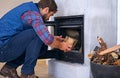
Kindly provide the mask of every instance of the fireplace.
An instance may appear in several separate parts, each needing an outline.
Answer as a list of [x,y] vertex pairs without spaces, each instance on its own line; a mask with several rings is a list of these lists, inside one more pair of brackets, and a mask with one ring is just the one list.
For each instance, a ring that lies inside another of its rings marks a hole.
[[[48,26],[54,26],[54,34],[57,35],[62,35],[64,38],[69,37],[75,39],[76,41],[73,48],[71,52],[64,52],[59,56],[62,56],[58,59],[56,60],[68,61],[66,62],[77,63],[82,63],[80,64],[84,63],[84,15],[76,15],[72,16],[64,16],[56,17],[55,16],[54,21],[51,21],[44,23]],[[57,51],[57,49],[54,49],[54,51]]]

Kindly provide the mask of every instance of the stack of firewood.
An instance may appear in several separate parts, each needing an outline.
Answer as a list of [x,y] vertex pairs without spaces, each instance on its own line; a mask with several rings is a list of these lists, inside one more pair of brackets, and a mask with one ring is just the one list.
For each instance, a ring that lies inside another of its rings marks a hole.
[[99,48],[97,45],[94,50],[90,52],[92,53],[88,54],[88,58],[93,62],[98,64],[107,65],[119,65],[120,67],[120,52],[119,48],[120,50],[120,45],[117,45],[110,48],[107,48],[107,44],[105,43],[101,37],[97,37],[97,39],[100,45]]

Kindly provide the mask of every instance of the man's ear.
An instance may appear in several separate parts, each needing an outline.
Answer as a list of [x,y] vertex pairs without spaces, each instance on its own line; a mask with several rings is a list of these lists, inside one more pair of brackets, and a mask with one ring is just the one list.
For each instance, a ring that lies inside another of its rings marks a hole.
[[47,8],[44,8],[44,12],[45,14],[49,13],[49,7],[45,7]]

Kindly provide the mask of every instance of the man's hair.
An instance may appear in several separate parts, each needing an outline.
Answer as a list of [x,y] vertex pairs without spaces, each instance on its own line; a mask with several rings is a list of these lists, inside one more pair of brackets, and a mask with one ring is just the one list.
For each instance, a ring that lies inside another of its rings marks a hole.
[[49,7],[49,11],[51,11],[56,12],[57,10],[57,5],[54,0],[40,0],[38,3],[38,7],[43,9],[47,7]]

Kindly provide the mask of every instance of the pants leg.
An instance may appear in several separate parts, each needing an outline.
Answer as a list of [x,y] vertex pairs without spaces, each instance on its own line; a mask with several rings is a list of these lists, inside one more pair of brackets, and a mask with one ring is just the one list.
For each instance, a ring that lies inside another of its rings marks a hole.
[[26,49],[25,58],[25,62],[24,60],[23,66],[21,70],[21,73],[28,75],[30,74],[34,74],[34,68],[36,64],[39,54],[41,54],[40,50],[42,49],[43,43],[39,38],[38,36],[34,38],[30,43]]
[[33,74],[34,72],[34,68],[36,64],[37,59],[39,55],[40,50],[43,43],[36,34],[34,30],[33,29],[30,29],[26,30],[15,36],[2,48],[0,50],[1,51],[3,52],[0,54],[0,61],[3,62],[8,62],[12,61],[16,59],[18,62],[17,58],[18,58],[23,54],[25,53],[24,63],[21,71],[23,74]]
[[[21,55],[21,56],[14,60],[6,63],[8,65],[14,68],[16,68],[23,64],[25,59],[25,53]],[[47,57],[47,56],[43,54],[47,54],[46,51],[47,53],[48,46],[47,46],[44,44],[43,44],[41,49],[40,50],[39,56],[43,56],[43,55]],[[45,58],[45,57],[44,56],[44,58]],[[41,57],[41,59],[42,59],[42,58]]]
[[24,52],[21,56],[14,60],[10,61],[6,63],[7,65],[12,67],[13,68],[17,69],[18,67],[24,63],[25,58],[25,54]]
[[0,62],[8,62],[14,60],[20,56],[25,52],[26,48],[35,37],[37,36],[34,30],[33,29],[30,29],[23,31],[20,33],[16,35],[12,38],[11,38],[7,44],[0,49]]
[[[38,59],[51,59],[49,58],[59,59],[63,56],[63,52],[59,50],[46,50],[49,48],[47,46],[43,44],[42,49],[40,51]],[[10,67],[16,68],[23,64],[24,62],[25,54],[24,54],[15,60],[8,62],[7,61],[7,65],[12,66]]]

